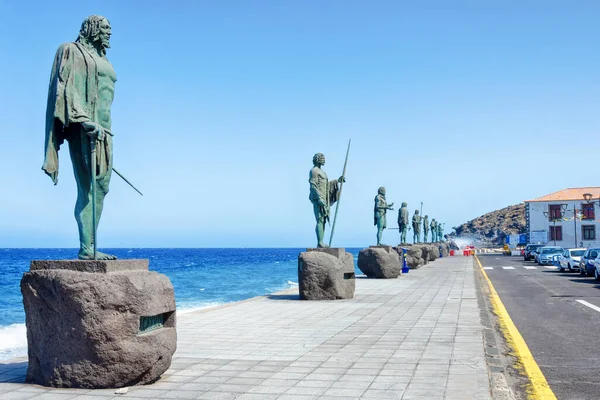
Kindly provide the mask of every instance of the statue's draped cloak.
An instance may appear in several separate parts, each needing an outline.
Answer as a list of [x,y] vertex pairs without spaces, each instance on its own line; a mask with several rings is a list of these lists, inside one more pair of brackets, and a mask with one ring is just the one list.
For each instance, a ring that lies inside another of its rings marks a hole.
[[[317,167],[313,167],[310,172],[309,177],[310,189],[309,200],[313,203],[315,211],[315,216],[318,218],[324,218],[325,222],[329,221],[330,207],[332,205],[338,200],[339,186],[337,179],[329,181],[326,172]],[[321,199],[326,206],[318,206],[318,200]]]
[[413,229],[414,233],[420,233],[421,218],[420,215],[416,214],[414,214],[412,220]]
[[423,222],[423,228],[425,233],[428,233],[429,229],[429,222],[427,217],[424,217]]
[[[50,79],[46,115],[45,158],[42,168],[46,174],[50,176],[53,182],[57,184],[59,167],[58,151],[64,142],[70,135],[81,134],[81,129],[71,125],[88,121],[97,122],[96,105],[98,98],[98,69],[95,61],[86,48],[79,43],[65,43],[58,48],[53,65]],[[97,152],[97,174],[102,177],[107,171],[113,152],[108,139],[98,143]],[[83,140],[81,150],[85,156],[86,163],[89,169],[89,140]]]
[[381,218],[382,226],[384,229],[387,228],[386,224],[386,220],[387,202],[385,196],[378,194],[373,201],[375,202],[374,209],[374,225],[377,225],[378,220]]
[[399,211],[398,220],[398,224],[401,225],[405,226],[406,225],[409,223],[409,213],[407,207],[402,207]]

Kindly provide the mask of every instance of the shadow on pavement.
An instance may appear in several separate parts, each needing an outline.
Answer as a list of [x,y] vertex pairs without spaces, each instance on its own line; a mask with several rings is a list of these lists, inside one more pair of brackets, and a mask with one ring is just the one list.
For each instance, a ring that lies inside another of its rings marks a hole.
[[299,300],[299,295],[297,294],[270,294],[272,295],[267,295],[266,297],[271,300]]
[[25,382],[26,372],[28,363],[25,361],[12,363],[8,362],[6,363],[0,364],[0,383],[21,383]]

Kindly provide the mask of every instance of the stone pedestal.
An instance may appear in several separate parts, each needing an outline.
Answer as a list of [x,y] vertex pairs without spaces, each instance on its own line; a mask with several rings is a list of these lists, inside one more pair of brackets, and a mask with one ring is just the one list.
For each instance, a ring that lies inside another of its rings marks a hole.
[[148,260],[83,261],[77,260],[57,260],[53,261],[32,261],[30,271],[24,274],[21,283],[26,319],[29,363],[26,378],[27,382],[56,387],[101,388],[111,388],[150,383],[158,379],[169,367],[176,348],[175,303],[173,286],[165,275],[148,271]]
[[309,248],[304,252],[300,253],[298,260],[298,276],[300,299],[305,300],[325,300],[348,299],[353,298],[355,287],[355,276],[353,256],[342,248]]
[[398,253],[394,250],[392,246],[371,246],[360,251],[358,257],[358,267],[367,277],[372,278],[394,279],[400,275],[402,267]]

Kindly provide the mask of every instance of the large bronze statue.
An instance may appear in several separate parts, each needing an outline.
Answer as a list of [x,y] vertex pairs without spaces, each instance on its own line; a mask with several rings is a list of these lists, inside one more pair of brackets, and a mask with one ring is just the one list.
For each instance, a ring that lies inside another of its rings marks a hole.
[[393,210],[393,202],[388,205],[386,201],[386,191],[385,187],[380,187],[374,201],[375,202],[374,209],[374,223],[377,227],[377,245],[382,245],[381,240],[382,235],[383,231],[386,227],[386,214],[387,210]]
[[338,200],[339,186],[340,183],[345,182],[345,178],[342,176],[338,179],[329,181],[326,173],[321,168],[325,163],[325,156],[321,153],[316,153],[313,158],[313,167],[309,174],[310,192],[309,199],[313,204],[313,208],[316,221],[316,226],[315,230],[318,242],[317,247],[329,247],[323,242],[326,222],[330,219],[330,207]]
[[432,243],[435,243],[437,240],[437,223],[435,219],[436,218],[433,218],[430,224],[431,231],[432,235],[432,240],[431,238]]
[[420,241],[421,221],[421,217],[419,214],[419,210],[415,210],[415,212],[412,218],[413,238],[413,243],[419,243]]
[[403,202],[399,211],[398,216],[398,224],[401,237],[401,242],[402,244],[406,243],[406,238],[407,230],[409,222],[409,213],[407,207],[407,203]]
[[437,224],[438,233],[437,231],[437,239],[439,242],[443,242],[443,223],[439,222]]
[[423,219],[423,229],[424,235],[423,242],[426,244],[428,239],[429,225],[428,215],[425,215]]
[[[111,105],[113,101],[116,74],[111,64],[106,57],[106,51],[110,46],[111,27],[108,20],[100,16],[95,15],[88,17],[82,24],[77,41],[63,44],[59,47],[55,57],[50,80],[46,117],[45,159],[42,169],[57,183],[59,166],[58,157],[58,150],[65,140],[69,143],[69,151],[73,167],[78,193],[75,209],[75,217],[78,225],[80,245],[78,257],[85,260],[94,258],[95,232],[103,210],[104,199],[109,190],[113,159],[113,141],[111,127]],[[97,259],[116,259],[112,255],[96,252]]]

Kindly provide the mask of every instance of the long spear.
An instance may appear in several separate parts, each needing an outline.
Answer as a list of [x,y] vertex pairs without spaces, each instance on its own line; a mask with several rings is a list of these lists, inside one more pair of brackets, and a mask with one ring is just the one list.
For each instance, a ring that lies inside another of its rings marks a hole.
[[339,203],[340,203],[343,185],[345,179],[346,169],[348,158],[351,143],[351,139],[349,139],[347,150],[342,176],[342,182],[341,180],[337,201],[336,208],[334,216],[334,219],[330,236],[329,245],[329,247],[331,247],[332,241],[333,236],[339,208]]

